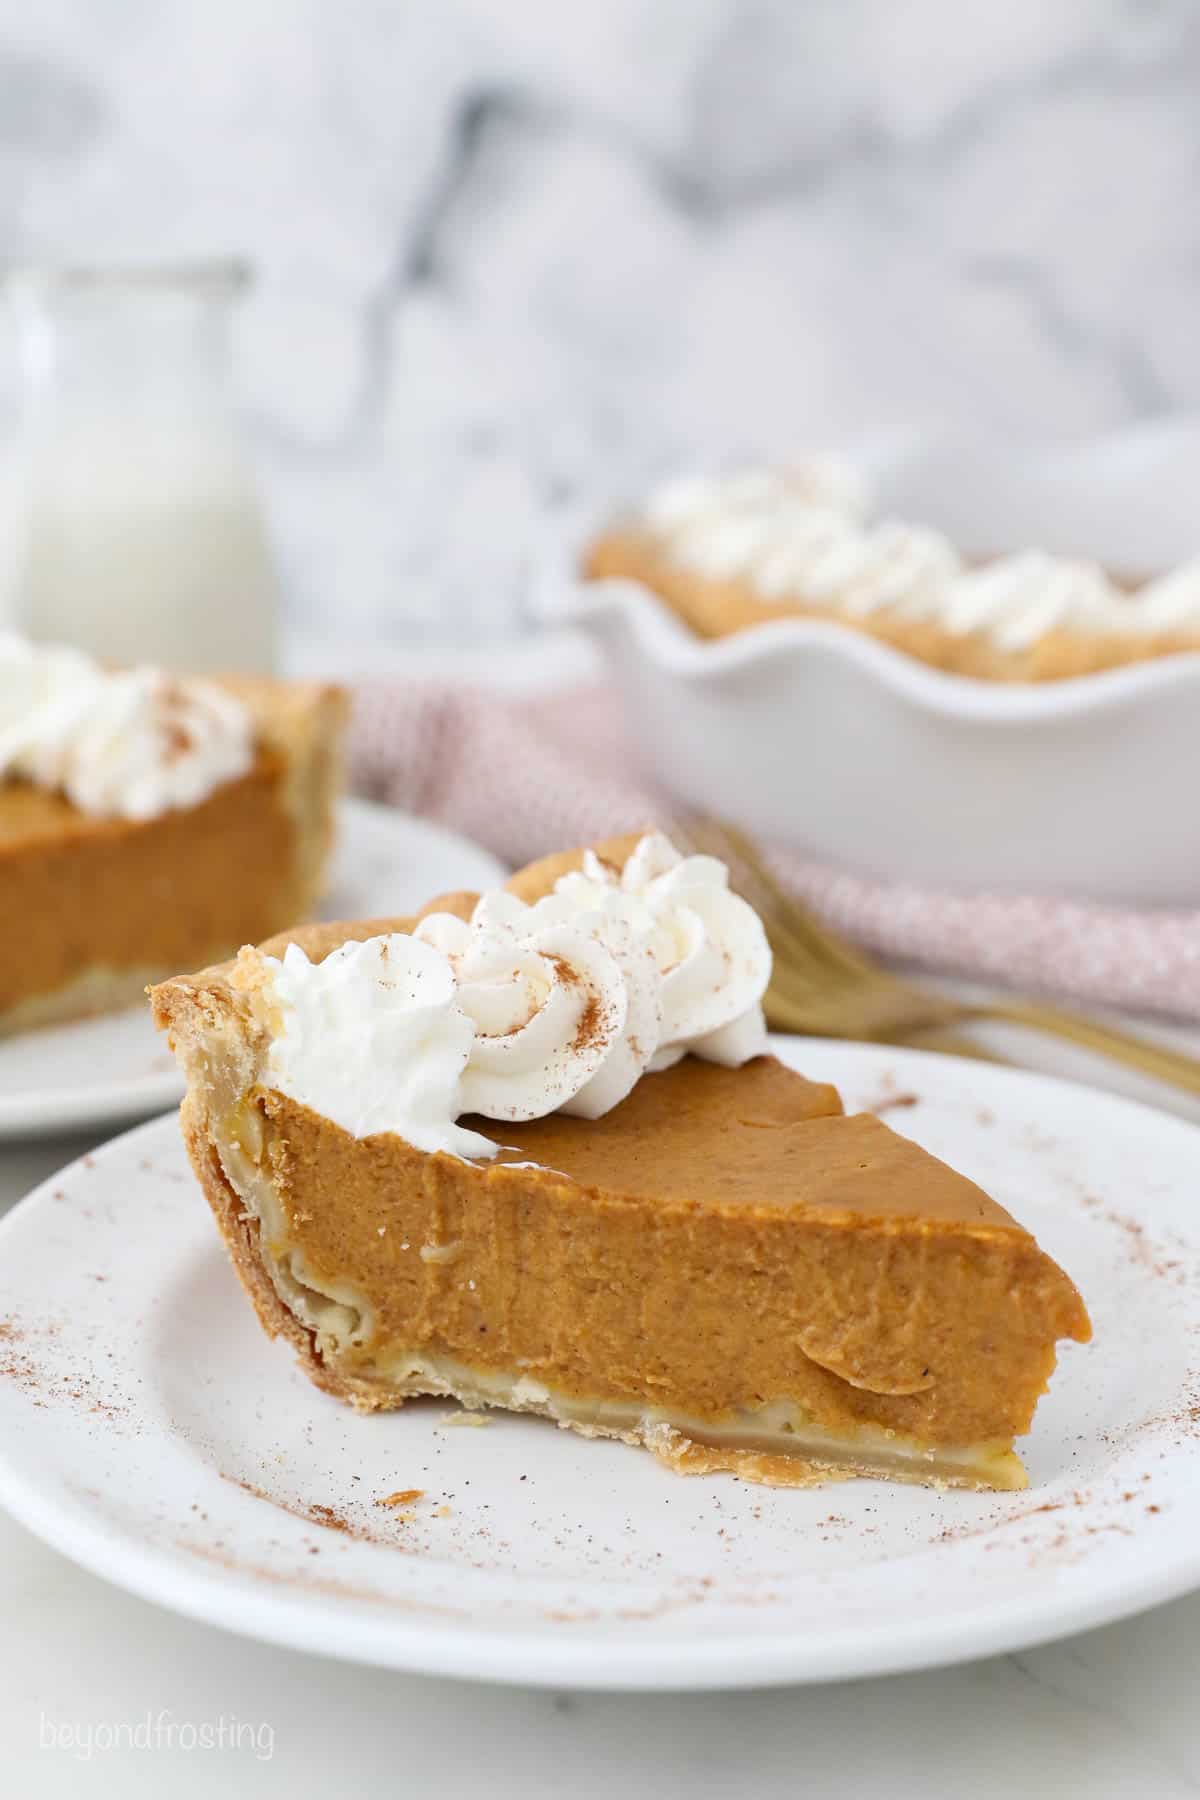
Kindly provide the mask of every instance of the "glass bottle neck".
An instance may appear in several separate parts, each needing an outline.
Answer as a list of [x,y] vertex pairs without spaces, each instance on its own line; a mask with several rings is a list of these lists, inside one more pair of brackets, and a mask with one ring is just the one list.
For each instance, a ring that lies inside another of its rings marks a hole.
[[51,424],[52,420],[103,415],[148,421],[214,423],[231,405],[229,311],[227,299],[164,288],[140,291],[104,290],[22,299],[19,314],[25,385],[31,423]]

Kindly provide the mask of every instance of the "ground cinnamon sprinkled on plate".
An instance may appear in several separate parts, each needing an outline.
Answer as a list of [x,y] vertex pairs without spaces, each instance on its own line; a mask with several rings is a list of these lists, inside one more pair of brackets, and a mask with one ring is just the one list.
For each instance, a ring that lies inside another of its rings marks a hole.
[[351,1530],[348,1522],[331,1508],[323,1504],[313,1503],[308,1510],[315,1521],[332,1529],[345,1532]]
[[241,1477],[221,1471],[221,1478],[258,1499],[304,1522],[338,1532],[356,1540],[407,1553],[405,1545],[392,1536],[382,1535],[372,1529],[369,1521],[352,1509],[349,1517],[322,1503],[294,1502],[268,1491]]
[[467,1620],[470,1616],[466,1609],[432,1601],[423,1601],[389,1593],[379,1587],[353,1584],[333,1578],[313,1577],[302,1567],[280,1569],[258,1562],[246,1561],[232,1554],[220,1543],[210,1545],[181,1536],[175,1539],[176,1547],[182,1551],[233,1572],[276,1585],[338,1599],[348,1599],[403,1613]]

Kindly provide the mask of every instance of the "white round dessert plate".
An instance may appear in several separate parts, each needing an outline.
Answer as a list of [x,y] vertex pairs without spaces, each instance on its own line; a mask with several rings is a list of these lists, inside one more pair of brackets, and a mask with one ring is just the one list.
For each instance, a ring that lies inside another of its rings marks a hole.
[[405,1670],[569,1688],[720,1688],[865,1676],[1000,1653],[1113,1620],[1200,1585],[1200,1216],[1194,1194],[1200,1132],[1180,1120],[1069,1083],[912,1052],[779,1039],[779,1052],[975,1177],[1018,1215],[1075,1277],[1093,1313],[1095,1342],[1068,1346],[1023,1451],[1032,1485],[1020,1494],[944,1492],[864,1480],[786,1491],[719,1477],[679,1477],[622,1443],[584,1440],[539,1420],[495,1414],[479,1426],[442,1402],[417,1402],[396,1413],[362,1417],[310,1386],[285,1347],[264,1338],[228,1264],[170,1118],[139,1127],[41,1186],[0,1229],[0,1499],[29,1529],[89,1569],[184,1614],[278,1644]]
[[[125,1011],[0,1040],[0,1141],[140,1118],[177,1104],[183,1091],[175,1062],[143,1006]],[[457,888],[477,888],[505,879],[502,865],[486,851],[442,828],[392,809],[349,798],[340,809],[338,841],[321,917],[360,918],[413,910],[437,893]]]

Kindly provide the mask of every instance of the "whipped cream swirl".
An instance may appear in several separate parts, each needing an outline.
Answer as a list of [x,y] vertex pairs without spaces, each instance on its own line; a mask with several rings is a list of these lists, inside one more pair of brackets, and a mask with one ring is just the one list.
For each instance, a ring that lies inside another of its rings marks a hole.
[[869,531],[845,531],[818,554],[810,555],[806,569],[796,572],[794,583],[811,603],[837,608],[852,616],[864,617],[889,607],[916,619],[941,612],[948,587],[961,572],[962,560],[947,539],[935,531],[888,520]]
[[661,983],[661,1026],[650,1069],[665,1068],[688,1052],[733,1067],[766,1050],[766,1028],[761,1003],[771,974],[771,954],[760,919],[749,904],[729,890],[727,866],[709,856],[683,857],[662,833],[644,836],[620,872],[588,851],[582,870],[559,878],[553,894],[531,909],[542,917],[594,917],[604,921],[604,930],[623,930],[652,955]]
[[294,944],[280,960],[246,948],[232,979],[269,1038],[266,1081],[354,1135],[393,1132],[423,1150],[486,1159],[500,1146],[457,1122],[465,1114],[518,1122],[560,1111],[596,1119],[621,1102],[643,1074],[667,1067],[688,1052],[734,1067],[767,1049],[762,1000],[772,965],[765,934],[754,910],[729,891],[726,867],[711,857],[682,857],[660,833],[643,838],[622,872],[589,855],[582,870],[560,879],[552,893],[530,906],[506,891],[481,896],[468,922],[448,912],[427,915],[410,934],[395,933],[344,944],[316,965]]
[[1131,604],[1137,611],[1141,621],[1141,629],[1153,632],[1200,632],[1200,558],[1196,558],[1147,584],[1138,591]]
[[171,676],[151,668],[111,672],[76,650],[36,645],[13,635],[0,635],[0,778],[20,778],[63,793],[83,812],[138,820],[201,803],[219,786],[244,774],[253,763],[253,729],[247,709],[230,693],[209,681]]
[[881,608],[903,604],[921,610],[936,603],[936,595],[961,569],[961,560],[948,540],[936,532],[891,521],[869,529],[864,525],[865,489],[847,465],[816,462],[777,474],[749,471],[725,477],[671,483],[649,498],[642,520],[674,560],[711,580],[744,581],[765,598],[776,599],[799,594],[813,605],[827,605],[863,615]]
[[239,957],[233,981],[270,1035],[266,1072],[268,1084],[359,1137],[392,1131],[423,1152],[445,1151],[465,1158],[494,1155],[496,1147],[487,1137],[459,1126],[460,1085],[474,1042],[474,1024],[458,1004],[455,974],[447,959],[427,943],[406,934],[395,933],[345,943],[316,964],[294,943],[280,960],[246,948]]
[[1018,652],[1030,648],[1044,634],[1054,629],[1101,633],[1129,628],[1131,605],[1097,565],[1049,556],[1043,552],[1033,551],[998,559],[963,576],[955,585],[942,610],[944,624],[955,635],[986,631],[1001,650]]
[[527,1120],[560,1110],[591,1118],[599,1117],[626,1096],[649,1063],[657,1043],[660,1014],[657,971],[651,957],[619,923],[608,929],[600,920],[549,917],[506,892],[482,896],[469,923],[449,914],[430,914],[417,925],[416,937],[442,951],[456,975],[458,1004],[474,1024],[475,1034],[459,1090],[461,1109],[497,1119]]

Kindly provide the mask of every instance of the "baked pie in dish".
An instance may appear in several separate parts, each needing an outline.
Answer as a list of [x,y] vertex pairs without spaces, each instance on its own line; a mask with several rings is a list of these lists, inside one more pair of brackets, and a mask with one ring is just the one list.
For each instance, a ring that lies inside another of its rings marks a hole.
[[812,459],[787,470],[757,470],[669,482],[589,545],[582,570],[588,579],[629,579],[652,591],[702,637],[719,638],[777,618],[827,619],[861,631],[940,669],[988,680],[1034,682],[1068,678],[1200,648],[1200,560],[1129,590],[1098,565],[1032,550],[969,565],[945,535],[921,525],[869,518],[863,487],[843,464],[830,459]]
[[871,1115],[846,1116],[835,1089],[803,1079],[769,1054],[761,1006],[771,961],[760,922],[712,858],[682,857],[658,834],[550,858],[521,872],[502,893],[444,896],[414,918],[303,926],[219,966],[156,986],[151,1002],[187,1077],[181,1125],[194,1169],[264,1328],[289,1340],[316,1385],[361,1408],[393,1408],[420,1394],[539,1414],[583,1434],[641,1444],[677,1471],[730,1470],[747,1478],[797,1486],[838,1471],[981,1488],[1025,1486],[1013,1439],[1028,1431],[1062,1339],[1088,1340],[1089,1318],[1075,1286],[1022,1227],[976,1186]]
[[220,957],[309,913],[319,891],[333,830],[333,804],[340,780],[344,695],[330,686],[252,678],[193,680],[150,669],[109,671],[77,652],[0,636],[0,909],[8,927],[0,962],[0,1035],[135,1004],[148,984],[185,965]]

